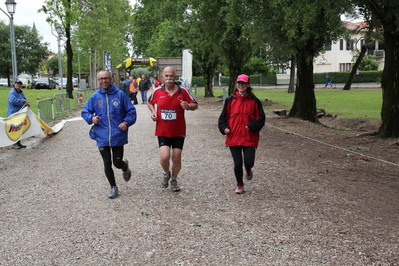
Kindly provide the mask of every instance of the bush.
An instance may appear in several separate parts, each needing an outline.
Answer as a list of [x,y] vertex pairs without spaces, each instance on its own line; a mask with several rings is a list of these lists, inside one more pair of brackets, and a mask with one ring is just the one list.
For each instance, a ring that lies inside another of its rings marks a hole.
[[[353,82],[356,83],[377,82],[381,79],[382,75],[382,71],[360,71],[359,74],[355,75]],[[350,75],[350,72],[331,72],[329,73],[332,83],[346,83]],[[326,74],[328,73],[314,73],[314,82],[317,84],[322,84],[326,82]]]

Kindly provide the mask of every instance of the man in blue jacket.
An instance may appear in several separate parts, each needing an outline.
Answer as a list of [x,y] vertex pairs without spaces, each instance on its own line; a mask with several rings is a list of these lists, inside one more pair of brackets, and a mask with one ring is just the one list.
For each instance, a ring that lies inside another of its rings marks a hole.
[[[14,113],[18,112],[21,109],[25,106],[30,106],[30,104],[24,94],[21,88],[22,87],[22,83],[20,80],[16,80],[14,84],[9,93],[8,98],[8,106],[6,115],[8,117]],[[12,146],[15,150],[16,149],[26,148],[26,145],[22,145],[20,141],[18,141]]]
[[104,168],[105,174],[111,187],[108,197],[113,198],[118,197],[118,188],[116,184],[114,173],[112,166],[112,160],[115,167],[123,170],[123,177],[126,182],[130,180],[131,173],[127,159],[123,159],[124,151],[124,145],[128,143],[128,128],[136,122],[136,110],[124,92],[112,84],[111,74],[106,70],[100,70],[97,76],[100,85],[98,89],[88,100],[81,113],[82,117],[89,125],[94,124],[89,132],[90,138],[95,139],[104,163]]

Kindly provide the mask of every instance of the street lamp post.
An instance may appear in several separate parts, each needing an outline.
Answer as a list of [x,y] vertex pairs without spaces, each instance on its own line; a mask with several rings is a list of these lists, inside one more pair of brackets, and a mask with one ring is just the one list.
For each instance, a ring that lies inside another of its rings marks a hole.
[[58,35],[57,39],[58,43],[58,63],[59,67],[60,81],[61,91],[63,94],[63,81],[62,66],[62,62],[61,45],[61,38],[62,28],[58,23],[55,27]]
[[78,54],[78,87],[80,90],[80,87],[81,73],[80,68],[80,53],[81,49],[79,45],[81,44],[79,43],[81,42],[77,41],[78,49],[77,48]]
[[16,2],[13,0],[6,0],[6,2],[5,2],[7,10],[10,15],[7,14],[4,10],[0,8],[1,11],[9,17],[10,21],[10,28],[11,46],[11,50],[12,68],[13,80],[12,78],[13,84],[17,79],[18,75],[17,70],[16,49],[15,44],[15,39],[14,28],[13,15],[15,14],[16,8]]
[[90,48],[88,49],[89,55],[89,89],[92,89],[92,71],[91,56],[91,50]]

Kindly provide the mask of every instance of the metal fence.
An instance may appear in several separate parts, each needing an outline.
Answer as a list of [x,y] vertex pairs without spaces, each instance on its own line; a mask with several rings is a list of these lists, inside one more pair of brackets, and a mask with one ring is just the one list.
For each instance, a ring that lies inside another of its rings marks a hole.
[[[70,113],[74,110],[81,109],[79,108],[83,107],[92,92],[86,90],[84,91],[74,91],[74,99],[69,99],[67,93],[62,93],[54,94],[54,97],[40,100],[37,102],[38,106],[38,117],[42,120],[48,125],[53,126],[55,119],[65,115],[66,113]],[[73,105],[73,110],[71,106],[71,105]]]
[[54,118],[53,99],[51,98],[46,98],[48,99],[43,99],[38,101],[37,103],[38,105],[38,117],[42,120],[47,124],[51,126],[53,126],[54,122]]

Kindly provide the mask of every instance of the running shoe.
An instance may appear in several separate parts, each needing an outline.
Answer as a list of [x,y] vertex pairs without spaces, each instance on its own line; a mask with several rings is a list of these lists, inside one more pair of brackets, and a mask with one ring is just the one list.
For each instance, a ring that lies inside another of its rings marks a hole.
[[131,176],[131,171],[129,167],[129,163],[128,160],[124,159],[123,161],[126,163],[126,167],[127,166],[125,170],[123,170],[123,177],[126,182],[128,182],[130,180]]
[[166,173],[164,171],[163,176],[163,177],[161,185],[162,188],[167,188],[169,184],[170,174],[170,172]]
[[248,174],[248,170],[246,170],[246,175],[245,176],[247,180],[251,180],[253,177],[253,171],[251,170],[250,169]]
[[12,146],[13,149],[21,149],[21,147],[16,143],[15,142]]
[[180,191],[180,188],[177,183],[177,179],[173,178],[171,181],[171,187],[172,191],[176,192]]
[[244,191],[243,187],[245,186],[241,185],[238,185],[235,191],[236,194],[242,194]]
[[118,190],[117,186],[112,186],[108,195],[109,198],[116,198],[118,195]]

